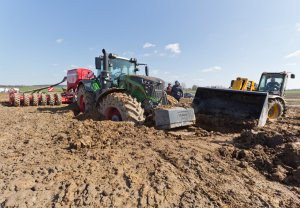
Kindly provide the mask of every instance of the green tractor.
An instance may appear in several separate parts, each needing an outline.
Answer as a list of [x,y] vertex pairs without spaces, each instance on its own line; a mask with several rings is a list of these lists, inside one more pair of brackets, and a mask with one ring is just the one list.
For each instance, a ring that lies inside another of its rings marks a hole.
[[[163,80],[158,78],[149,76],[148,66],[146,64],[138,63],[135,58],[128,59],[106,52],[104,48],[102,51],[103,55],[95,58],[95,63],[97,71],[97,76],[88,80],[81,80],[78,85],[77,102],[82,112],[90,112],[96,108],[101,115],[107,120],[120,121],[132,121],[136,123],[143,123],[146,117],[150,117],[155,118],[155,124],[169,128],[193,124],[195,120],[194,116],[193,109],[187,109],[170,107],[169,110],[158,109],[161,106],[174,104],[174,98],[167,95],[164,90],[165,84]],[[145,75],[138,75],[139,66],[145,66]]]

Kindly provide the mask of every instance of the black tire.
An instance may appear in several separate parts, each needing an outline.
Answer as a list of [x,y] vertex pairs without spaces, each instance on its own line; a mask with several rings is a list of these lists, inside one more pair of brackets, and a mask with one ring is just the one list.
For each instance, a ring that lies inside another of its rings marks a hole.
[[282,102],[278,100],[271,100],[269,103],[268,118],[269,120],[273,120],[277,119],[283,115],[284,110],[284,106]]
[[128,95],[124,93],[117,92],[109,94],[99,103],[99,111],[107,120],[120,121],[131,121],[135,123],[140,123],[144,122],[145,118],[144,117],[144,110],[141,106],[141,103],[140,103],[134,98],[129,95]]
[[169,95],[166,96],[167,98],[168,105],[174,105],[178,104],[178,102],[173,96]]
[[54,106],[55,104],[55,98],[53,94],[49,94],[49,98],[48,103],[50,106]]
[[30,98],[29,94],[25,93],[23,94],[24,100],[24,106],[30,106]]
[[37,93],[33,93],[32,96],[32,105],[34,106],[38,106],[39,102],[39,97]]
[[60,93],[56,93],[54,94],[55,100],[55,104],[57,105],[61,105],[62,103],[62,97]]
[[14,105],[15,107],[19,107],[20,105],[20,95],[19,94],[15,94],[14,97]]
[[47,98],[46,94],[42,93],[41,96],[41,100],[40,104],[43,106],[47,105]]
[[85,87],[82,85],[81,85],[78,90],[77,95],[77,104],[79,108],[82,113],[89,113],[94,111],[95,103],[95,97],[93,93],[91,92],[86,91]]

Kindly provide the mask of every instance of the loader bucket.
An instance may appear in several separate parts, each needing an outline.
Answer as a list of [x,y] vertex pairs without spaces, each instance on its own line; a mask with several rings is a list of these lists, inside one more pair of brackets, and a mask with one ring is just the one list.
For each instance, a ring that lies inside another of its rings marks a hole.
[[238,122],[242,122],[244,120],[257,120],[257,126],[261,127],[265,125],[268,115],[268,93],[263,92],[243,91],[227,89],[208,88],[202,87],[198,87],[194,98],[193,103],[194,110],[196,115],[199,114],[209,115],[216,118],[221,117],[226,117],[234,120]]

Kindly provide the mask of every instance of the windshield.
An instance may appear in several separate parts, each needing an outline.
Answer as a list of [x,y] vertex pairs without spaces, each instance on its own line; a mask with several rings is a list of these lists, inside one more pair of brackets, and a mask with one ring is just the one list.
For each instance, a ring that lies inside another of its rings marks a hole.
[[259,84],[258,91],[264,92],[268,92],[271,94],[280,94],[281,87],[283,82],[283,75],[279,74],[263,74]]
[[[129,60],[118,58],[114,59],[110,59],[109,62],[109,66],[108,70],[111,78],[113,82],[113,84],[117,84],[117,80],[121,78],[122,76],[127,75],[131,75],[136,73],[135,71],[136,65],[135,67],[135,63],[131,63]],[[97,74],[100,75],[102,70],[103,70],[103,60],[101,64],[101,69],[98,69]]]
[[110,60],[110,64],[109,71],[111,76],[114,77],[119,77],[121,75],[128,75],[135,74],[135,64],[128,61],[128,60],[121,59],[115,58],[117,59],[112,59]]

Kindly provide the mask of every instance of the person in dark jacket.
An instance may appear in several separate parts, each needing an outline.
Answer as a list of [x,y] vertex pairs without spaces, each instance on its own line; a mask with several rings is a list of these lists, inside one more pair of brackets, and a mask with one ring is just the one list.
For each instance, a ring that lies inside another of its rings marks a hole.
[[171,92],[172,96],[179,101],[181,97],[182,98],[183,96],[183,91],[181,86],[179,82],[177,81],[175,81],[175,85],[173,85]]

